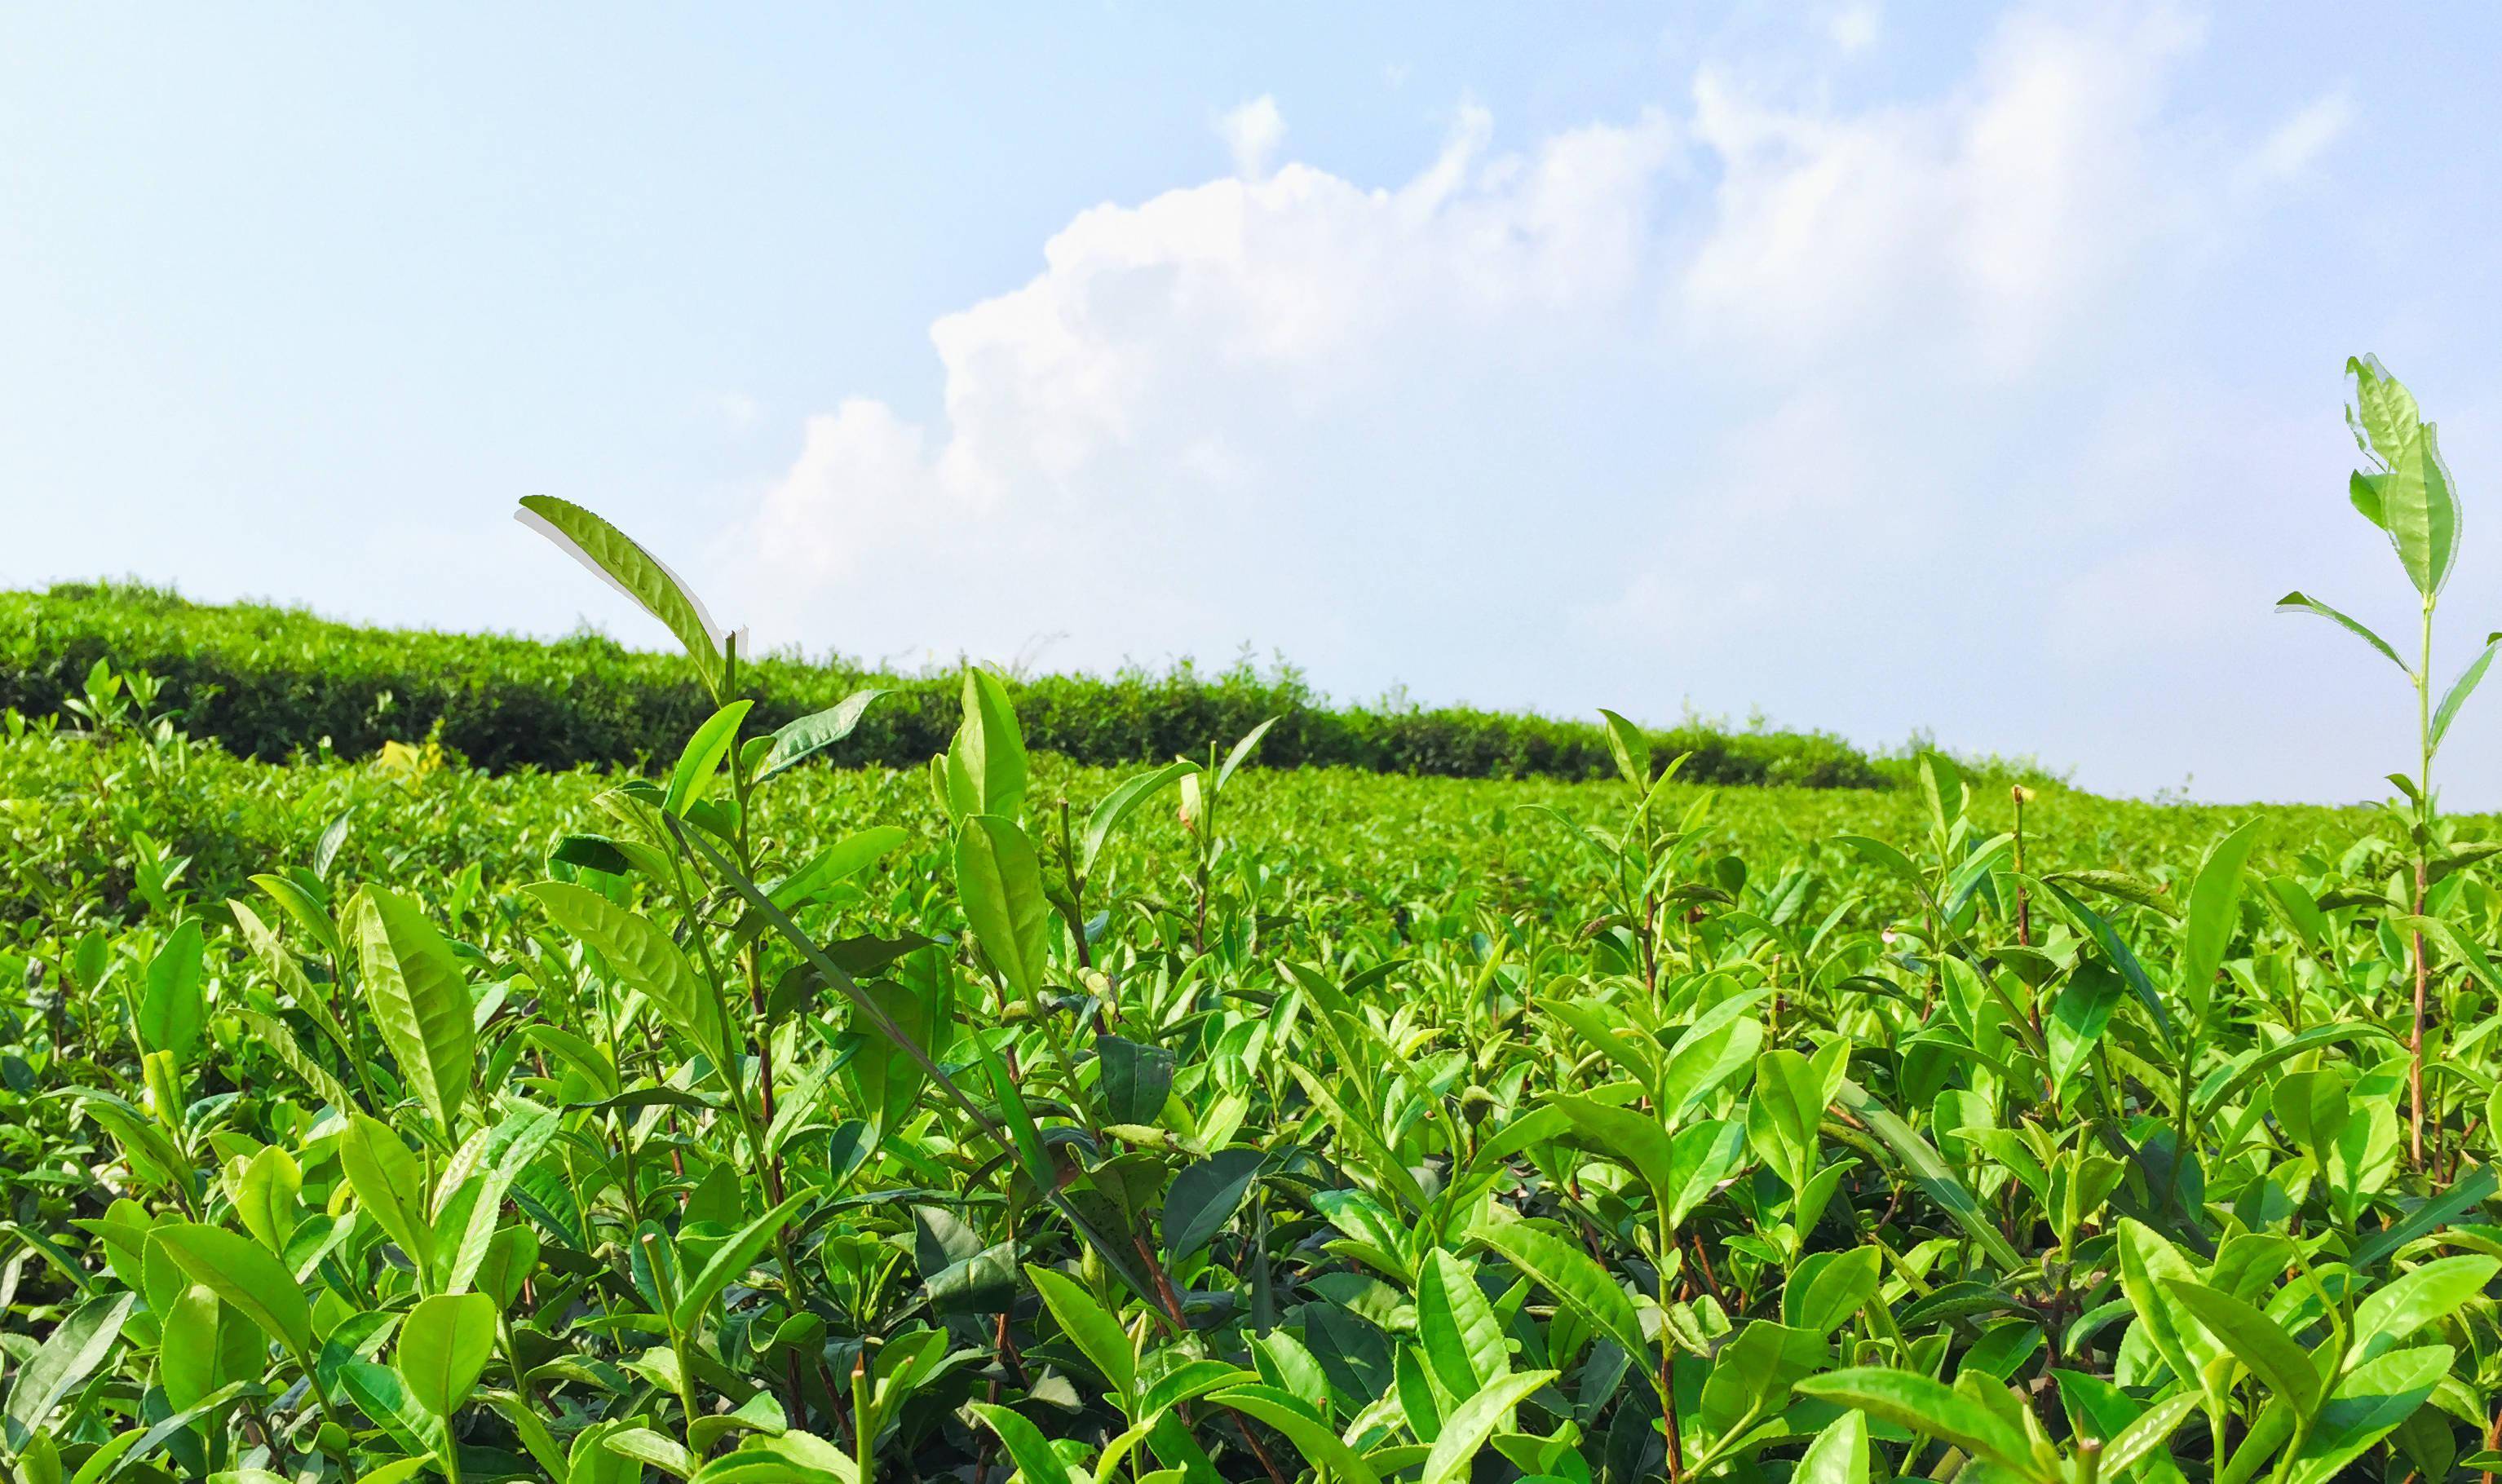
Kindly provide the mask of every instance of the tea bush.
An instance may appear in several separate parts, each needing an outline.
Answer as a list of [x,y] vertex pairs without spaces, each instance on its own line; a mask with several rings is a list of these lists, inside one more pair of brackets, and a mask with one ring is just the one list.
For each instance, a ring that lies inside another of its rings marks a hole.
[[[490,770],[641,763],[663,758],[714,708],[681,661],[588,634],[551,643],[509,637],[363,628],[260,604],[194,605],[168,591],[130,585],[80,584],[0,595],[0,704],[31,715],[51,711],[96,663],[157,677],[190,731],[244,755],[276,761],[327,742],[345,756],[366,756],[389,740],[429,736]],[[1109,678],[1059,676],[1005,680],[1031,746],[1099,766],[1157,759],[1277,717],[1263,756],[1274,765],[1325,765],[1446,777],[1606,777],[1613,770],[1601,729],[1585,724],[1461,707],[1331,706],[1291,670],[1264,674],[1245,662],[1211,675],[1185,661],[1163,674],[1132,669]],[[849,664],[769,657],[743,666],[741,691],[755,701],[752,724],[768,730],[869,686],[890,691],[832,756],[843,763],[915,766],[943,746],[953,726],[954,676],[877,674]],[[1690,753],[1689,776],[1700,782],[1865,789],[1886,781],[1884,766],[1831,735],[1769,730],[1731,731],[1690,723],[1653,735],[1662,752]]]

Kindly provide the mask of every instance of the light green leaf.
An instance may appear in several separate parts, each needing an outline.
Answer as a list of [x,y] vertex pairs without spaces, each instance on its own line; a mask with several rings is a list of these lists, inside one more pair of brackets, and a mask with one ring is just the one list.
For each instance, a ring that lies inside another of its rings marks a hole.
[[1024,1269],[1062,1329],[1114,1387],[1126,1407],[1136,1397],[1137,1371],[1135,1348],[1126,1331],[1078,1283],[1056,1270],[1030,1264]]
[[985,668],[967,667],[963,691],[964,719],[944,759],[946,797],[954,818],[988,814],[1007,821],[1017,818],[1027,788],[1027,759],[1019,725],[1001,679]]
[[2354,1039],[2373,1037],[2388,1038],[2388,1033],[2380,1028],[2356,1021],[2315,1027],[2264,1050],[2252,1053],[2220,1082],[2205,1090],[2194,1104],[2198,1118],[2205,1119],[2278,1064],[2320,1046]]
[[2214,843],[2203,859],[2190,889],[2181,970],[2181,987],[2203,1022],[2214,993],[2214,982],[2231,939],[2239,926],[2244,868],[2261,822],[2253,818]]
[[1600,707],[1609,750],[1621,775],[1638,790],[1646,791],[1650,784],[1651,756],[1647,736],[1640,726],[1612,710]]
[[1464,1400],[1447,1418],[1425,1462],[1422,1484],[1451,1484],[1467,1475],[1489,1435],[1505,1421],[1521,1400],[1557,1378],[1555,1370],[1533,1370],[1502,1376]]
[[1220,791],[1244,762],[1251,757],[1261,742],[1280,718],[1272,716],[1260,722],[1235,742],[1219,767],[1213,782],[1213,787]]
[[1680,1186],[1675,1145],[1668,1130],[1653,1116],[1581,1096],[1559,1096],[1551,1103],[1569,1119],[1579,1137],[1627,1165],[1651,1188],[1656,1204],[1664,1211],[1672,1204]]
[[1781,1048],[1764,1054],[1757,1059],[1754,1087],[1747,1108],[1746,1127],[1749,1143],[1763,1162],[1798,1188],[1803,1188],[1817,1152],[1819,1128],[1826,1103],[1824,1078],[1804,1055]]
[[1664,1122],[1674,1125],[1698,1108],[1722,1084],[1754,1062],[1763,1042],[1763,1025],[1751,1009],[1767,993],[1759,990],[1728,995],[1682,1032],[1660,1063],[1657,1092]]
[[2169,1397],[2151,1405],[2106,1441],[2102,1464],[2104,1477],[2115,1479],[2126,1477],[2126,1471],[2166,1442],[2182,1422],[2201,1404],[2202,1395],[2195,1387],[2183,1386]]
[[201,1223],[170,1223],[156,1226],[150,1234],[191,1281],[214,1291],[220,1299],[235,1306],[301,1360],[310,1356],[313,1338],[309,1306],[292,1274],[277,1259],[247,1237]]
[[2358,621],[2332,607],[2298,591],[2290,591],[2277,601],[2276,608],[2278,612],[2308,612],[2332,621],[2364,640],[2411,678],[2414,671],[2399,656],[2390,644]]
[[601,518],[570,502],[549,495],[524,496],[517,519],[540,532],[611,586],[661,621],[685,647],[708,685],[717,683],[724,665],[724,639],[700,603],[662,562]]
[[2408,388],[2386,370],[2375,355],[2349,356],[2345,371],[2353,384],[2354,401],[2347,407],[2347,419],[2360,448],[2376,454],[2384,463],[2393,463],[2421,424],[2418,405]]
[[1472,1234],[1503,1255],[1586,1323],[1636,1358],[1650,1353],[1651,1348],[1632,1300],[1606,1269],[1577,1248],[1520,1220],[1481,1223]]
[[686,745],[672,773],[661,806],[666,814],[683,818],[690,807],[707,795],[737,736],[737,731],[753,702],[742,697],[722,707],[696,729]]
[[2005,1272],[2016,1273],[2027,1265],[1937,1152],[1920,1134],[1851,1080],[1844,1077],[1837,1099],[1895,1153],[1911,1178],[1940,1208],[1944,1210]]
[[1510,1369],[1505,1333],[1476,1279],[1474,1265],[1446,1251],[1436,1248],[1421,1265],[1415,1303],[1418,1333],[1428,1360],[1445,1390],[1455,1397],[1470,1397]]
[[169,1404],[178,1409],[193,1405],[217,1389],[228,1330],[238,1332],[253,1352],[253,1361],[265,1361],[269,1339],[259,1329],[219,1299],[213,1290],[178,1277],[181,1294],[159,1311],[157,1378]]
[[479,1291],[490,1298],[500,1309],[509,1310],[520,1295],[523,1286],[538,1265],[542,1244],[534,1229],[518,1223],[494,1230],[475,1277]]
[[1043,892],[1040,861],[1022,828],[1007,818],[976,812],[964,819],[957,837],[955,861],[960,902],[986,957],[1020,996],[1032,996],[1044,984],[1049,903]]
[[21,1366],[12,1383],[5,1408],[0,1411],[10,1425],[11,1447],[19,1446],[23,1437],[38,1429],[66,1395],[92,1374],[119,1344],[121,1325],[138,1302],[138,1295],[126,1292],[88,1299],[58,1322],[43,1343]]
[[2497,651],[2502,649],[2502,633],[2490,634],[2479,654],[2453,682],[2438,704],[2431,726],[2431,744],[2438,748],[2463,703],[2483,679]]
[[1924,799],[1928,805],[1933,825],[1942,833],[1965,813],[1969,797],[1969,788],[1953,760],[1941,751],[1929,750],[1919,756],[1917,772]]
[[2502,1260],[2484,1255],[2461,1255],[2436,1260],[2410,1270],[2372,1292],[2354,1309],[2352,1337],[2346,1363],[2350,1367],[2379,1357],[2421,1329],[2451,1316],[2476,1297],[2502,1267]]
[[151,961],[146,972],[146,991],[140,1006],[138,1024],[141,1039],[147,1049],[171,1051],[179,1062],[187,1063],[207,1014],[201,988],[204,946],[198,919],[186,918],[178,926]]
[[1799,1394],[1846,1405],[1905,1428],[1947,1441],[1975,1456],[2029,1475],[2032,1471],[2029,1443],[2021,1432],[1979,1401],[1921,1373],[1879,1367],[1853,1367],[1806,1378],[1794,1386]]
[[2177,1285],[2196,1285],[2197,1271],[2166,1238],[2134,1218],[2122,1218],[2117,1231],[2117,1251],[2122,1288],[2149,1340],[2180,1381],[2195,1386],[2208,1387],[2208,1368],[2226,1349],[2175,1295]]
[[300,1166],[285,1149],[274,1145],[265,1147],[247,1164],[241,1177],[233,1182],[231,1197],[237,1217],[256,1239],[274,1251],[283,1252],[294,1227],[296,1207],[303,1181]]
[[827,889],[864,870],[882,857],[905,844],[911,836],[896,826],[877,826],[844,837],[814,856],[803,865],[773,886],[769,895],[775,905],[786,911],[802,904]]
[[1377,1472],[1358,1455],[1302,1400],[1284,1390],[1265,1385],[1248,1385],[1215,1392],[1212,1400],[1276,1430],[1300,1450],[1318,1474],[1350,1484],[1380,1484]]
[[1834,842],[1848,848],[1868,863],[1876,867],[1909,888],[1924,901],[1928,896],[1927,884],[1921,872],[1897,847],[1873,837],[1855,834],[1843,834],[1834,837]]
[[1781,1291],[1780,1311],[1783,1324],[1827,1336],[1846,1323],[1876,1295],[1881,1277],[1881,1255],[1874,1245],[1863,1245],[1840,1252],[1818,1252],[1803,1257],[1793,1267]]
[[[397,1132],[360,1112],[354,1112],[337,1144],[342,1167],[358,1204],[423,1272],[432,1266],[432,1232],[421,1210],[425,1183],[422,1168]],[[410,1205],[413,1197],[421,1206]]]
[[2321,1399],[2321,1380],[2309,1353],[2263,1312],[2238,1298],[2193,1281],[2163,1279],[2161,1284],[2210,1334],[2303,1418],[2316,1411]]
[[1738,1120],[1705,1120],[1678,1130],[1674,1141],[1676,1183],[1672,1193],[1668,1213],[1672,1229],[1682,1225],[1687,1215],[1712,1194],[1741,1164],[1746,1148],[1746,1131]]
[[416,906],[387,889],[372,886],[361,892],[355,912],[363,995],[376,1024],[409,1086],[442,1129],[449,1132],[454,1127],[469,1086],[474,1055],[473,1002],[464,974],[445,938]]
[[2399,448],[2384,473],[2356,473],[2351,480],[2358,510],[2377,505],[2382,523],[2418,593],[2430,597],[2440,592],[2456,559],[2460,512],[2453,486],[2439,453],[2435,424],[2424,423]]
[[815,1197],[813,1192],[803,1192],[790,1197],[756,1219],[720,1246],[697,1276],[689,1282],[673,1312],[675,1328],[682,1332],[693,1332],[716,1297],[731,1282],[747,1270],[795,1214]]
[[1790,1474],[1791,1484],[1868,1484],[1870,1453],[1864,1413],[1855,1409],[1846,1411],[1819,1432]]
[[2357,1366],[2339,1382],[2309,1434],[2291,1458],[2285,1475],[2288,1484],[2328,1484],[2343,1468],[2409,1417],[2430,1395],[2451,1365],[2454,1353],[2451,1346],[2438,1344],[2391,1352]]
[[707,1053],[716,1054],[724,1042],[719,998],[673,939],[650,920],[614,904],[596,893],[569,883],[546,881],[524,888],[558,924],[596,952],[622,986],[642,993],[667,1024],[694,1039]]
[[886,689],[867,689],[855,692],[834,706],[792,721],[772,733],[772,744],[752,781],[761,784],[850,735],[872,701],[891,692]]
[[1198,765],[1187,760],[1178,760],[1124,780],[1100,800],[1089,816],[1080,839],[1079,871],[1090,872],[1113,830],[1147,800],[1182,777],[1198,771]]
[[602,1446],[615,1455],[661,1469],[682,1478],[691,1476],[696,1462],[685,1446],[649,1428],[633,1428],[610,1433],[601,1438]]
[[1079,1484],[1078,1479],[1038,1428],[1006,1406],[977,1401],[968,1404],[971,1410],[999,1436],[1024,1484]]
[[411,1396],[433,1416],[449,1420],[467,1401],[493,1349],[497,1330],[495,1306],[488,1295],[473,1293],[439,1295],[422,1300],[401,1324],[398,1333],[397,1366]]

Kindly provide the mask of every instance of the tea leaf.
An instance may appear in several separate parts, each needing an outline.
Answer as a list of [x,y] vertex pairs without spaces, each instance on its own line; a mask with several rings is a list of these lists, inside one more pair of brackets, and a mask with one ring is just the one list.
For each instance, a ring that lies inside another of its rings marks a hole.
[[364,997],[376,1024],[411,1088],[442,1130],[451,1130],[467,1094],[473,1063],[472,1002],[467,983],[442,935],[414,905],[385,888],[366,888],[359,895],[355,917]]
[[400,1326],[397,1363],[410,1394],[421,1406],[437,1418],[451,1419],[468,1400],[491,1353],[497,1332],[493,1301],[481,1293],[434,1296],[421,1301]]
[[977,813],[964,818],[957,837],[955,857],[957,882],[962,905],[986,957],[1017,995],[1030,997],[1041,989],[1046,971],[1044,960],[1049,907],[1042,891],[1040,862],[1022,829],[1007,819]]
[[137,1302],[137,1295],[127,1292],[90,1298],[59,1321],[33,1355],[25,1360],[13,1379],[5,1405],[0,1411],[11,1426],[12,1442],[39,1429],[61,1400],[92,1374],[119,1345],[121,1328]]
[[708,683],[716,683],[724,664],[724,639],[698,601],[664,564],[597,515],[554,496],[535,495],[523,498],[517,518],[542,534],[610,585],[655,616],[678,638]]
[[309,1357],[313,1338],[310,1309],[292,1275],[262,1248],[242,1236],[199,1223],[171,1223],[155,1228],[151,1236],[191,1281],[215,1292],[222,1301],[232,1304],[299,1358]]
[[2336,609],[2297,590],[2289,592],[2276,602],[2278,612],[2308,612],[2330,620],[2364,640],[2412,679],[2415,672],[2388,643],[2366,625]]
[[753,778],[760,784],[784,772],[817,753],[845,739],[854,731],[870,704],[880,697],[894,692],[890,689],[874,688],[858,691],[835,705],[783,725],[772,733],[772,745]]

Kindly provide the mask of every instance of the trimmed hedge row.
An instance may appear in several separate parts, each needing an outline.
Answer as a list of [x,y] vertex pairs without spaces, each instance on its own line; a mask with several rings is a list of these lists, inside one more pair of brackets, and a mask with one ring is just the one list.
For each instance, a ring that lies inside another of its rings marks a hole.
[[[0,704],[33,715],[54,711],[99,658],[166,681],[163,704],[183,711],[186,729],[245,755],[275,761],[322,744],[350,757],[430,735],[488,770],[663,762],[712,708],[682,658],[629,650],[597,634],[556,640],[361,627],[264,604],[202,605],[146,586],[78,584],[0,594]],[[1279,716],[1258,759],[1266,766],[1329,765],[1436,776],[1603,778],[1615,770],[1597,725],[1461,707],[1331,705],[1294,673],[1261,674],[1247,664],[1209,674],[1186,662],[1163,673],[1039,677],[1010,683],[1029,745],[1098,766],[1164,759],[1234,740],[1268,716]],[[831,704],[863,686],[891,687],[852,736],[828,754],[835,763],[917,766],[947,745],[961,711],[953,674],[883,675],[844,663],[769,657],[743,667],[743,689],[757,699],[750,725],[771,727]],[[1692,752],[1685,778],[1729,786],[1885,787],[1888,770],[1832,735],[1766,730],[1728,732],[1690,724],[1653,733],[1658,756]]]

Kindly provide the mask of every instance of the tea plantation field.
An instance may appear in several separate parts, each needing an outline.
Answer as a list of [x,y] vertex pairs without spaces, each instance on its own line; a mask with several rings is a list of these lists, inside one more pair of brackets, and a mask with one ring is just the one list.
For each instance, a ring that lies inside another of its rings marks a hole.
[[[2276,1484],[2465,1479],[2502,1461],[2496,1099],[2502,1069],[2496,823],[2437,810],[2432,754],[2465,689],[2422,695],[2423,763],[2384,809],[2210,809],[2107,800],[1923,755],[1845,790],[1694,783],[1666,740],[1606,715],[1584,736],[1608,776],[1468,779],[1268,762],[1283,734],[1250,721],[1113,769],[1031,746],[1019,689],[979,668],[947,679],[936,757],[831,766],[891,695],[761,718],[738,656],[652,557],[588,511],[533,499],[535,521],[635,594],[685,645],[679,679],[704,701],[650,765],[476,768],[419,731],[354,758],[300,739],[273,762],[190,732],[154,677],[88,661],[67,690],[14,712],[0,753],[0,1458],[29,1484],[114,1479],[718,1481],[1638,1481]],[[2431,607],[2457,525],[2411,402],[2362,368],[2365,499]]]

